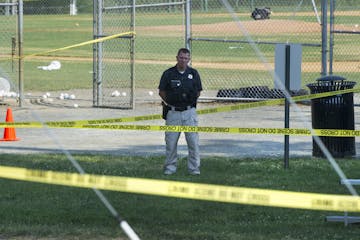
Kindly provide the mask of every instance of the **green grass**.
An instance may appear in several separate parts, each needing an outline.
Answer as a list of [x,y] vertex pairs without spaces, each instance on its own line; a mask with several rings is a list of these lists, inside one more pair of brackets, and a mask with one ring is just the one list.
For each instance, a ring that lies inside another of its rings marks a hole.
[[[358,239],[360,232],[358,225],[345,226],[341,223],[324,222],[325,217],[331,215],[340,215],[344,213],[266,207],[213,202],[104,191],[109,200],[120,213],[143,239],[235,239],[275,239]],[[284,170],[282,159],[254,159],[208,158],[202,159],[202,175],[194,177],[186,174],[186,163],[184,158],[179,163],[179,170],[177,174],[169,177],[163,176],[161,169],[164,157],[142,157],[74,155],[87,173],[181,181],[269,189],[336,194],[347,194],[346,189],[340,185],[338,178],[325,159],[303,158],[290,159],[290,169]],[[91,190],[10,180],[0,179],[0,216],[2,223],[0,227],[1,237],[6,239],[14,237],[64,239],[113,239],[124,235],[116,222],[102,205]],[[75,171],[65,156],[56,154],[22,155],[2,154],[0,164],[4,165],[49,170],[73,172]],[[355,159],[342,159],[337,162],[349,178],[358,178],[359,161]]]
[[78,43],[90,40],[93,38],[92,29],[92,16],[88,15],[79,15],[75,16],[61,15],[24,15],[24,47],[25,53],[33,53],[33,48],[38,49],[41,51],[62,47]]
[[51,62],[47,61],[26,61],[25,66],[28,70],[27,69],[27,74],[24,75],[24,81],[26,85],[26,91],[54,91],[58,90],[85,89],[92,89],[92,63],[88,61],[86,62],[79,61],[75,62],[69,61],[64,61],[60,60],[62,65],[61,70],[45,71],[41,70],[36,67],[41,66],[46,66]]

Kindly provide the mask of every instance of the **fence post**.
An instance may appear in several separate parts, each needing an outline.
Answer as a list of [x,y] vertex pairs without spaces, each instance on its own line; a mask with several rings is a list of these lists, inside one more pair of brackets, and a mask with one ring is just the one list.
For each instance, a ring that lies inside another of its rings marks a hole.
[[18,69],[19,73],[19,106],[22,107],[23,105],[24,98],[23,73],[23,0],[19,0],[18,3],[18,46],[19,50],[18,54],[19,58],[18,62],[19,64]]
[[190,39],[191,37],[191,4],[191,0],[187,0],[185,4],[186,4],[185,7],[185,46],[187,49],[191,49]]
[[71,0],[70,5],[70,15],[77,15],[77,1],[75,0]]
[[335,0],[331,0],[330,3],[330,28],[329,51],[329,74],[332,75],[333,71],[333,56],[334,38],[334,18],[335,4]]
[[321,5],[322,13],[322,65],[321,74],[322,76],[326,76],[327,74],[327,7],[328,3],[326,2],[329,0],[323,0],[321,1],[322,7]]

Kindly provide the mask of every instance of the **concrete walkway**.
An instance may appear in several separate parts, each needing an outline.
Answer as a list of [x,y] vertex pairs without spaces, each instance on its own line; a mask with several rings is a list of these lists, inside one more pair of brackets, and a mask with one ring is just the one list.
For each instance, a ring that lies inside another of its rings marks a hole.
[[[32,153],[46,153],[59,152],[66,150],[73,154],[78,153],[104,154],[141,156],[164,155],[164,133],[152,131],[131,131],[88,129],[22,128],[16,128],[16,134],[20,141],[0,142],[0,153],[17,153],[21,154]],[[17,107],[15,103],[10,104],[15,122],[30,121],[50,121],[87,120],[125,117],[130,116],[138,116],[161,113],[160,99],[156,95],[152,101],[137,101],[135,110],[127,110],[90,107],[90,103],[77,108],[69,106],[60,106],[54,101],[50,103],[39,101],[27,101],[23,107]],[[284,136],[278,135],[256,135],[213,133],[200,133],[201,156],[218,156],[239,158],[248,157],[282,157],[284,149]],[[270,106],[222,113],[199,115],[199,126],[261,128],[284,128],[284,106]],[[290,156],[312,156],[312,138],[308,136],[290,136]],[[311,106],[299,105],[300,114],[291,107],[290,122],[290,128],[305,128],[311,125]],[[184,135],[182,134],[179,143],[179,154],[184,158],[187,154],[187,150]],[[126,124],[155,125],[164,125],[164,120],[153,120],[130,123]],[[199,109],[221,106],[219,104],[209,103],[200,103]],[[1,106],[0,121],[5,121],[6,106]],[[359,119],[360,109],[355,108],[355,122]],[[359,144],[356,144],[357,153],[360,153]],[[360,129],[360,125],[356,123],[356,129]]]

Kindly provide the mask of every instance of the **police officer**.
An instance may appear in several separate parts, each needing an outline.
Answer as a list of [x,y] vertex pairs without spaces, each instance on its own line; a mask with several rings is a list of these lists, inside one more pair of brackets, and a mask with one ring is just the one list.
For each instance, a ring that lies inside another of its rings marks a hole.
[[[200,76],[196,69],[190,67],[188,64],[190,60],[190,51],[185,48],[179,49],[176,57],[177,61],[176,65],[164,71],[161,77],[159,87],[159,94],[163,101],[164,107],[166,111],[164,118],[166,118],[166,125],[170,125],[197,126],[198,120],[196,110],[196,103],[202,89],[202,85]],[[180,135],[180,132],[165,132],[166,152],[166,158],[164,166],[164,175],[170,175],[175,173],[177,169],[177,146]],[[188,161],[187,166],[189,174],[194,175],[200,175],[199,137],[197,132],[185,132],[185,136],[188,148]]]

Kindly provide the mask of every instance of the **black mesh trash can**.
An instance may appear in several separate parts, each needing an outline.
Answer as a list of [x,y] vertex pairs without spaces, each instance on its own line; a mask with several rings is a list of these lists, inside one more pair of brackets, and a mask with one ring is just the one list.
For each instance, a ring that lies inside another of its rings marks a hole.
[[[354,122],[354,112],[353,93],[347,93],[323,98],[313,99],[311,101],[312,125],[313,129],[342,129],[353,130],[355,129]],[[355,137],[320,137],[320,138],[333,156],[337,158],[343,158],[348,156],[352,156],[356,154],[355,145]],[[344,77],[330,75],[332,76],[327,76],[317,79],[317,83],[309,84],[307,86],[310,90],[311,94],[333,91],[349,89],[353,88],[356,82],[346,81]],[[324,157],[324,155],[313,138],[313,156],[318,157]]]

